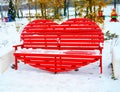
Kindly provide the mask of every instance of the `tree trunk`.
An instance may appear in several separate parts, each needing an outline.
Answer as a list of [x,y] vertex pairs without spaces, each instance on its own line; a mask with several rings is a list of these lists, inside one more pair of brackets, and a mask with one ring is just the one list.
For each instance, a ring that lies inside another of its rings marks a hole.
[[30,9],[31,7],[30,8],[30,3],[28,4],[29,10],[29,17],[31,17]]
[[116,10],[116,0],[114,0],[114,7]]
[[64,16],[66,16],[66,12],[67,6],[67,2],[68,1],[64,0]]
[[36,13],[35,15],[36,19],[38,17],[37,8],[37,0],[35,0],[35,9]]
[[92,12],[92,0],[89,0],[89,2],[90,8],[89,6],[90,12],[90,19],[92,19],[92,14],[91,16]]

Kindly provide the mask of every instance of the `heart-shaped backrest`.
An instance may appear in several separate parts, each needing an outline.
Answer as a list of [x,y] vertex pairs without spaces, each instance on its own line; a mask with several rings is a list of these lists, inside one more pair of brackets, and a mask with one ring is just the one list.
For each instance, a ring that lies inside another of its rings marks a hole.
[[[31,22],[27,25],[26,26],[23,31],[21,35],[21,39],[23,39],[24,45],[24,47],[29,48],[28,42],[29,44],[30,42],[30,46],[33,45],[37,48],[46,48],[44,47],[51,49],[54,47],[53,49],[60,49],[62,49],[57,46],[62,47],[63,50],[65,46],[64,44],[68,42],[70,44],[66,44],[66,48],[68,46],[77,46],[76,49],[81,43],[82,48],[89,44],[89,47],[93,40],[95,45],[99,47],[99,43],[104,41],[103,38],[102,31],[98,25],[94,22],[89,19],[85,18],[76,18],[74,19],[70,19],[62,23],[63,24],[58,24],[50,20],[40,19],[42,20],[35,20]],[[92,48],[94,49],[92,45],[90,48]],[[74,42],[75,43],[70,43],[70,42]],[[27,45],[24,44],[28,43],[27,44]],[[38,45],[39,43],[39,47]],[[53,44],[55,45],[52,45]]]

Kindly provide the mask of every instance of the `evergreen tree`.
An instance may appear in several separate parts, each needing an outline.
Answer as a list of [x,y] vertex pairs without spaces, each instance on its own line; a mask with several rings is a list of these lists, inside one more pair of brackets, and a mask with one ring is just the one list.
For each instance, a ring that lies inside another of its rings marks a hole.
[[9,0],[8,15],[8,17],[10,21],[15,21],[16,13],[13,2],[11,1],[13,0]]

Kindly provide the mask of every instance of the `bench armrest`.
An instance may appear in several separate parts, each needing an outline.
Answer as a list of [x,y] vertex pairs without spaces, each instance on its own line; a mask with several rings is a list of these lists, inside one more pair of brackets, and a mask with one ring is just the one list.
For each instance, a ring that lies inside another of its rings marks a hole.
[[18,48],[18,47],[22,47],[24,45],[22,44],[18,44],[20,45],[16,45],[12,46],[15,48],[16,51]]
[[100,43],[100,48],[103,48],[104,46],[104,44],[102,43]]

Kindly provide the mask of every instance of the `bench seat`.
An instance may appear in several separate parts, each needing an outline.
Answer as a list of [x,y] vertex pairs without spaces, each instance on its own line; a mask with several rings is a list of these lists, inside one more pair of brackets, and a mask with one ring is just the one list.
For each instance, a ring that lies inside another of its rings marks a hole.
[[17,50],[15,54],[14,54],[17,59],[22,61],[26,64],[28,64],[35,67],[35,66],[43,69],[46,70],[46,68],[48,68],[47,70],[53,72],[61,72],[65,71],[65,69],[67,70],[76,69],[82,66],[89,65],[87,64],[92,63],[94,62],[100,58],[99,51],[95,50],[96,51],[90,50],[53,50],[37,49],[20,49],[18,50]]

